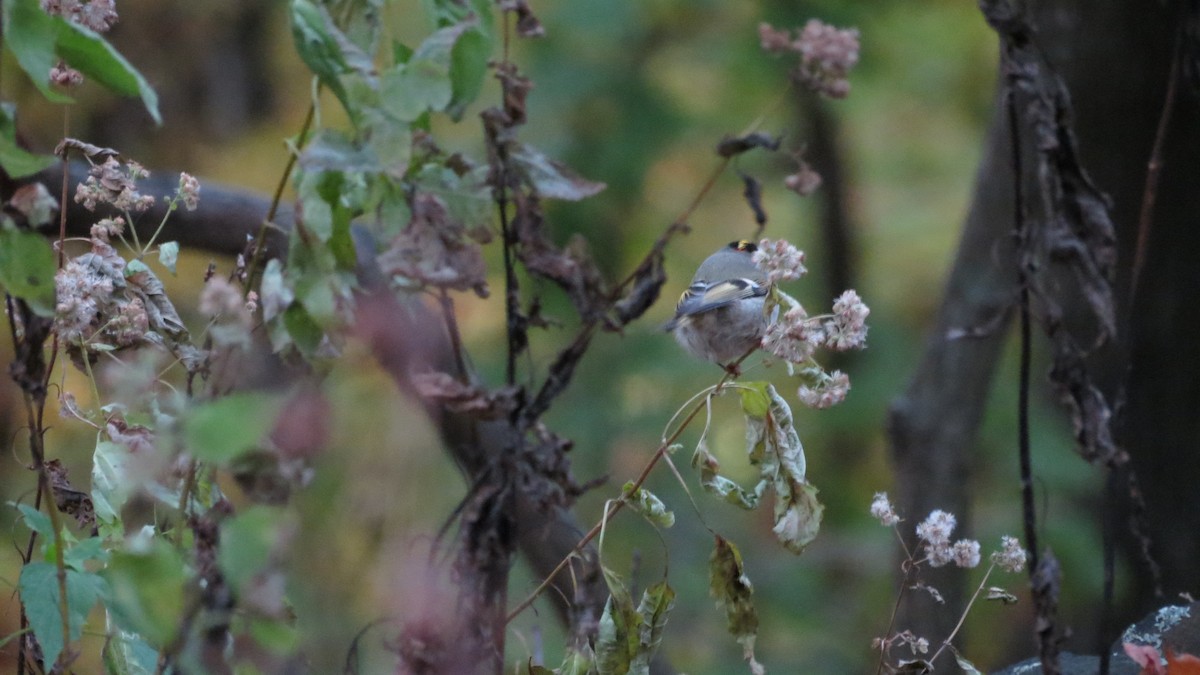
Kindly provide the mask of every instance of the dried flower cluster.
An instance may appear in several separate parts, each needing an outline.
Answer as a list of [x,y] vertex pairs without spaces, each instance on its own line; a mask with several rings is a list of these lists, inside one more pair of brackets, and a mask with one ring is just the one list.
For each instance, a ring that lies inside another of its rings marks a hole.
[[794,38],[789,30],[777,29],[766,23],[759,24],[760,45],[766,52],[778,54],[791,52],[800,55],[800,62],[793,71],[793,77],[812,91],[834,98],[844,98],[850,92],[850,84],[846,78],[849,72],[858,62],[860,47],[858,30],[854,29],[840,29],[811,18]]
[[822,326],[825,333],[825,342],[828,347],[838,352],[865,346],[867,331],[866,319],[870,311],[853,289],[845,291],[834,303],[832,318],[824,322]]
[[101,236],[93,236],[93,250],[68,261],[56,275],[56,305],[55,328],[60,340],[70,347],[90,351],[127,347],[141,343],[149,329],[149,319],[144,301],[136,295],[127,294],[128,286],[124,274],[126,262],[107,242],[106,227],[98,226],[93,230]]
[[[962,539],[951,544],[949,540],[958,522],[953,514],[939,509],[931,512],[927,518],[916,527],[916,534],[924,548],[926,558],[935,568],[952,562],[961,567],[974,568],[981,562],[980,545],[976,540]],[[1001,548],[991,554],[990,561],[1008,572],[1019,572],[1025,567],[1026,553],[1017,538],[1006,535],[1001,538]],[[883,525],[890,527],[899,523],[900,519],[886,492],[878,492],[874,496],[869,509],[871,515]]]
[[[867,332],[866,319],[870,311],[855,291],[847,290],[834,302],[832,314],[810,316],[799,302],[775,288],[773,295],[780,304],[786,304],[789,308],[779,316],[777,309],[761,340],[762,348],[787,363],[791,373],[797,366],[803,382],[798,389],[798,396],[802,403],[812,408],[828,408],[843,401],[850,387],[849,377],[841,371],[826,372],[813,358],[816,348],[823,347],[837,351],[865,348]],[[763,239],[753,257],[753,261],[764,273],[768,283],[773,285],[781,281],[797,279],[806,273],[804,252],[785,241]]]
[[926,558],[932,567],[940,567],[952,562],[960,567],[973,567],[979,564],[979,542],[963,539],[951,544],[950,537],[956,526],[956,517],[951,513],[939,509],[933,511],[916,529],[916,533],[923,547]]
[[752,256],[753,263],[766,274],[767,282],[771,284],[799,279],[807,273],[805,265],[805,253],[783,239],[774,241],[763,239]]
[[1001,550],[992,553],[991,558],[992,562],[1006,571],[1016,573],[1023,570],[1026,562],[1026,552],[1021,546],[1019,540],[1012,536],[1004,535],[1001,540]]
[[762,347],[772,354],[789,363],[802,363],[807,361],[823,340],[824,335],[819,322],[812,322],[802,306],[797,305],[786,312],[781,319],[770,324],[762,340]]
[[198,206],[201,186],[198,180],[189,174],[185,173],[181,173],[177,193],[177,199],[180,200],[188,211],[194,211]]
[[249,343],[251,332],[254,326],[254,318],[253,313],[257,303],[257,296],[244,298],[241,289],[223,277],[213,276],[207,282],[200,295],[198,308],[201,313],[211,317],[210,333],[216,346],[245,345]]
[[83,75],[77,70],[70,67],[63,61],[59,61],[59,63],[52,67],[49,74],[49,79],[54,84],[66,88],[72,88],[81,84],[84,79]]
[[828,408],[843,402],[850,388],[850,383],[848,375],[838,370],[829,373],[818,369],[813,369],[817,371],[812,382],[799,385],[797,393],[800,401],[811,408],[820,409]]
[[44,11],[53,16],[61,16],[80,25],[99,33],[107,32],[116,22],[119,18],[115,8],[115,0],[41,0],[41,6]]
[[889,527],[897,524],[901,520],[897,514],[886,492],[879,492],[875,494],[870,507],[870,512],[873,517],[880,521],[881,524]]
[[[55,276],[56,300],[54,330],[77,365],[93,360],[98,354],[146,344],[164,346],[190,370],[199,366],[202,356],[191,343],[186,329],[157,276],[140,260],[127,261],[113,246],[112,240],[122,236],[128,223],[124,216],[98,220],[90,229],[91,250],[68,260]],[[154,198],[138,192],[136,180],[149,174],[133,161],[122,164],[110,156],[104,163],[92,166],[89,176],[77,187],[76,200],[91,210],[100,204],[109,204],[128,213],[144,210],[154,203]]]
[[154,196],[143,195],[137,191],[136,180],[150,176],[148,172],[137,162],[129,161],[123,164],[110,155],[103,164],[93,164],[86,180],[78,185],[74,198],[77,203],[81,203],[89,210],[94,210],[98,204],[110,204],[121,211],[130,212],[141,212],[151,207],[155,201]]
[[813,194],[823,183],[822,176],[805,161],[799,159],[797,171],[785,177],[784,182],[786,188],[802,197]]

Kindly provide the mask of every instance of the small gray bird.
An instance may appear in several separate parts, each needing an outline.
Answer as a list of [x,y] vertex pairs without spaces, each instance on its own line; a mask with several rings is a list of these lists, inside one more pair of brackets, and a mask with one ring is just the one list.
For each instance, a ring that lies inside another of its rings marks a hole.
[[679,300],[674,317],[665,327],[688,352],[700,358],[726,365],[758,345],[765,331],[764,298],[768,291],[765,275],[751,260],[757,248],[752,242],[742,240],[730,243],[707,258],[699,267],[690,285]]

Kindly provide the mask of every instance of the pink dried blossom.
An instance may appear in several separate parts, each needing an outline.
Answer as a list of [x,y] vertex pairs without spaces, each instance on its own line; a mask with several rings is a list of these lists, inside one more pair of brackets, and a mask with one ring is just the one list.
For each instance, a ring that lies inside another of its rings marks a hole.
[[241,291],[235,286],[224,278],[219,276],[213,276],[206,284],[200,295],[198,306],[199,311],[204,314],[215,317],[220,316],[234,317],[244,312],[246,308]]
[[154,197],[140,194],[136,188],[136,179],[146,177],[150,174],[136,162],[130,161],[123,165],[110,155],[104,163],[92,166],[86,180],[78,185],[74,200],[92,211],[98,204],[107,203],[121,210],[135,212],[144,211],[154,204]]
[[807,273],[804,252],[784,240],[773,240],[762,239],[752,256],[752,260],[756,266],[766,274],[767,280],[770,284],[798,279]]
[[817,386],[810,386],[803,383],[798,389],[798,397],[801,402],[810,407],[818,409],[825,409],[842,402],[848,393],[850,386],[848,375],[836,370],[831,373],[822,373],[821,380]]
[[834,98],[843,98],[849,93],[850,85],[846,78],[849,72],[857,63],[859,56],[859,32],[855,29],[839,29],[815,19],[810,19],[793,45],[793,50],[801,54],[801,62],[795,73],[798,80],[813,91]]
[[50,82],[65,88],[71,88],[80,85],[84,80],[83,75],[77,70],[70,67],[61,61],[52,67],[49,73],[49,78]]
[[769,325],[761,341],[762,348],[789,363],[798,364],[807,361],[825,336],[818,320],[811,320],[801,305],[797,305]]
[[901,520],[896,513],[893,505],[890,501],[886,492],[879,492],[874,495],[873,501],[870,506],[870,512],[873,517],[880,521],[882,525],[891,527],[896,524]]
[[960,567],[967,568],[973,568],[979,565],[981,557],[980,554],[980,545],[978,541],[966,539],[962,539],[954,543],[951,549],[950,554],[955,564]]
[[787,189],[794,192],[802,197],[810,195],[816,191],[823,183],[821,175],[814,170],[806,163],[802,162],[796,172],[785,177],[784,182]]
[[916,534],[921,541],[928,544],[947,544],[956,526],[956,517],[951,513],[938,509],[931,512],[927,518],[916,527]]
[[177,194],[188,211],[194,211],[198,206],[201,186],[198,180],[189,174],[181,172]]
[[761,48],[765,51],[769,53],[779,54],[790,50],[792,46],[792,42],[790,31],[774,28],[769,23],[763,22],[758,25],[758,30]]
[[91,238],[99,241],[108,242],[114,237],[120,236],[123,232],[126,224],[124,218],[120,217],[102,219],[91,226],[90,234]]
[[950,538],[956,525],[955,515],[939,509],[933,511],[925,520],[916,527],[916,533],[924,548],[926,557],[932,567],[939,567],[954,561],[954,554],[950,542]]
[[60,16],[97,32],[107,32],[118,19],[114,0],[41,0],[41,8],[52,16]]
[[1026,552],[1021,546],[1020,542],[1017,538],[1005,535],[1001,539],[1001,550],[992,553],[991,561],[1007,571],[1015,573],[1022,571],[1026,562]]
[[96,32],[102,33],[108,31],[117,21],[119,17],[115,9],[115,0],[88,0],[88,2],[80,4],[77,12],[72,15],[72,19]]
[[833,318],[824,324],[827,346],[838,351],[864,347],[867,333],[866,319],[870,311],[854,290],[846,290],[833,304]]
[[858,62],[860,49],[859,34],[856,29],[840,29],[811,18],[793,41],[790,31],[774,28],[766,23],[759,24],[760,46],[769,53],[778,54],[790,52],[800,55],[800,62],[791,73],[795,80],[812,91],[833,98],[844,98],[850,92],[850,84],[846,78],[849,72]]

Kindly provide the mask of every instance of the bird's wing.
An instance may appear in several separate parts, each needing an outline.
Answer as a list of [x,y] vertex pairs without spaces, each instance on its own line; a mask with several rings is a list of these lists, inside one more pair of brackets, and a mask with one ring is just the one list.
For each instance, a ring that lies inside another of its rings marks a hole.
[[713,284],[698,282],[691,285],[681,296],[676,308],[676,319],[715,309],[743,299],[764,296],[767,292],[767,287],[747,278],[736,278]]

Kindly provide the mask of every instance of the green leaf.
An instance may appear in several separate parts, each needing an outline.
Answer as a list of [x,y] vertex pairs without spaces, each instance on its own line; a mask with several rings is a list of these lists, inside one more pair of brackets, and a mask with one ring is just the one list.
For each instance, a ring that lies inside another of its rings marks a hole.
[[645,590],[637,611],[639,618],[638,646],[630,669],[631,673],[638,672],[649,673],[650,661],[660,645],[668,616],[674,604],[675,592],[665,581],[660,581]]
[[764,418],[770,409],[771,399],[767,389],[772,386],[765,381],[743,383],[738,387],[743,411],[746,415],[756,418]]
[[161,123],[156,94],[142,75],[102,37],[93,31],[62,18],[49,16],[41,9],[37,0],[5,0],[4,7],[4,32],[6,43],[22,68],[38,88],[51,102],[70,103],[73,99],[52,88],[49,78],[50,71],[61,58],[88,78],[120,95],[140,97],[147,110],[156,123]]
[[428,110],[440,111],[451,101],[452,87],[449,75],[449,66],[427,58],[420,58],[415,55],[406,63],[398,64],[383,75],[380,80],[380,96],[384,110],[397,120],[407,123],[412,123]]
[[206,403],[193,410],[184,422],[184,436],[188,449],[197,459],[217,463],[226,462],[257,446],[274,425],[275,418],[283,402],[279,395],[262,392],[241,392],[228,395]]
[[753,603],[753,586],[745,574],[741,555],[735,544],[717,535],[714,550],[710,559],[710,593],[716,600],[718,606],[725,610],[727,630],[743,647],[743,654],[753,672],[761,672],[761,667],[753,655],[758,626],[758,618]]
[[675,516],[656,495],[641,487],[634,489],[633,482],[629,481],[624,486],[623,493],[628,505],[653,524],[665,528],[670,528],[675,523]]
[[606,184],[585,179],[564,164],[547,156],[539,150],[526,144],[516,143],[510,155],[511,160],[541,198],[577,201],[597,194],[606,188]]
[[93,454],[92,481],[92,498],[97,519],[106,523],[115,523],[120,520],[120,512],[135,487],[129,472],[131,457],[129,450],[123,445],[108,441],[99,441]]
[[339,4],[340,14],[343,18],[340,23],[348,39],[365,54],[373,54],[378,46],[379,36],[382,26],[380,15],[380,6],[385,3],[381,0],[359,0],[349,3],[344,3]]
[[297,302],[292,304],[284,311],[283,322],[288,334],[302,354],[310,355],[316,352],[324,336],[324,332],[320,325],[314,320],[304,306]]
[[159,245],[158,256],[159,261],[172,275],[176,275],[176,266],[178,258],[179,248],[179,244],[175,241],[163,243]]
[[332,235],[333,229],[333,212],[330,202],[324,196],[319,188],[320,184],[330,181],[335,181],[340,186],[340,173],[331,171],[305,172],[302,176],[297,190],[300,198],[301,212],[302,216],[300,221],[305,231],[311,233],[319,243],[326,243]]
[[156,93],[143,76],[105,39],[90,29],[56,17],[57,29],[57,53],[71,66],[93,81],[120,95],[139,98],[157,125],[162,122]]
[[127,279],[135,276],[139,274],[148,273],[152,274],[152,272],[148,266],[142,260],[134,258],[127,262],[123,271],[123,276]]
[[24,299],[34,312],[42,316],[53,316],[55,304],[55,284],[54,280],[56,268],[55,256],[44,238],[31,232],[18,231],[14,229],[0,229],[0,287],[12,295]]
[[706,436],[702,436],[692,457],[692,466],[700,471],[700,484],[706,491],[719,497],[728,503],[749,511],[757,508],[768,485],[768,481],[760,481],[753,492],[747,491],[734,481],[718,473],[720,466],[718,461],[708,448]]
[[467,106],[475,100],[481,91],[488,68],[488,61],[492,47],[490,36],[476,26],[471,26],[462,32],[452,47],[450,55],[450,77],[452,88],[451,100],[446,109],[447,114],[455,121],[459,121],[464,113]]
[[367,146],[377,159],[380,171],[397,180],[401,179],[407,174],[412,154],[412,130],[409,125],[391,117],[380,110],[363,110],[362,123]]
[[558,675],[587,675],[596,671],[596,657],[589,645],[584,644],[579,650],[568,646],[565,653],[562,665],[554,672]]
[[326,9],[308,0],[293,0],[291,15],[292,32],[297,52],[323,85],[327,87],[337,96],[344,106],[349,107],[348,98],[340,79],[341,75],[350,71],[337,37],[340,33]]
[[599,623],[595,647],[597,672],[601,675],[624,675],[631,672],[632,650],[629,644],[632,626],[637,620],[637,615],[631,605],[615,601],[610,594]]
[[73,99],[51,87],[49,77],[51,69],[57,64],[58,58],[55,51],[58,38],[60,18],[52,17],[42,10],[38,0],[4,0],[3,5],[3,24],[5,44],[13,54],[22,69],[47,99],[56,103],[71,103]]
[[65,565],[81,572],[87,571],[84,565],[87,561],[95,560],[106,563],[110,553],[105,549],[103,540],[98,537],[90,537],[77,542],[64,551],[64,561]]
[[332,91],[353,119],[357,118],[358,108],[348,90],[345,78],[351,76],[368,89],[374,89],[373,63],[369,55],[339,28],[324,5],[319,5],[309,0],[293,0],[291,18],[294,39],[297,51],[322,84]]
[[439,164],[426,164],[420,168],[413,180],[418,192],[426,192],[441,198],[447,209],[449,215],[469,228],[490,225],[495,205],[492,199],[492,189],[488,183],[487,175],[489,171],[487,165],[482,165],[460,176],[452,168]]
[[54,533],[52,522],[48,515],[38,510],[27,504],[20,504],[13,502],[8,503],[14,506],[20,511],[27,526],[32,531],[40,535],[49,539],[53,539]]
[[10,104],[0,104],[0,165],[10,178],[20,178],[34,174],[51,165],[55,160],[53,156],[31,154],[17,145],[14,115],[15,107]]
[[102,652],[107,675],[152,675],[157,672],[158,651],[138,635],[115,626],[111,612],[106,612],[107,633],[108,639]]
[[218,564],[237,592],[241,593],[257,574],[266,569],[279,542],[283,513],[281,509],[257,505],[245,510],[221,524],[220,535],[221,546],[218,553]]
[[174,637],[184,608],[184,592],[188,577],[181,557],[173,547],[162,539],[152,539],[144,551],[115,551],[110,563],[103,573],[111,589],[107,605],[122,628],[140,635],[153,646],[162,647]]
[[[55,565],[43,562],[32,562],[22,568],[19,581],[21,596],[30,625],[41,646],[47,664],[55,663],[64,648],[58,576],[58,570]],[[77,640],[80,636],[88,614],[97,601],[105,595],[106,587],[103,579],[97,575],[72,569],[65,569],[66,582],[69,641]]]
[[249,632],[257,643],[272,653],[281,655],[294,653],[299,643],[299,633],[295,626],[281,620],[271,620],[251,619]]
[[397,41],[393,41],[392,49],[393,55],[393,64],[404,64],[410,59],[413,53],[413,49],[402,42]]

